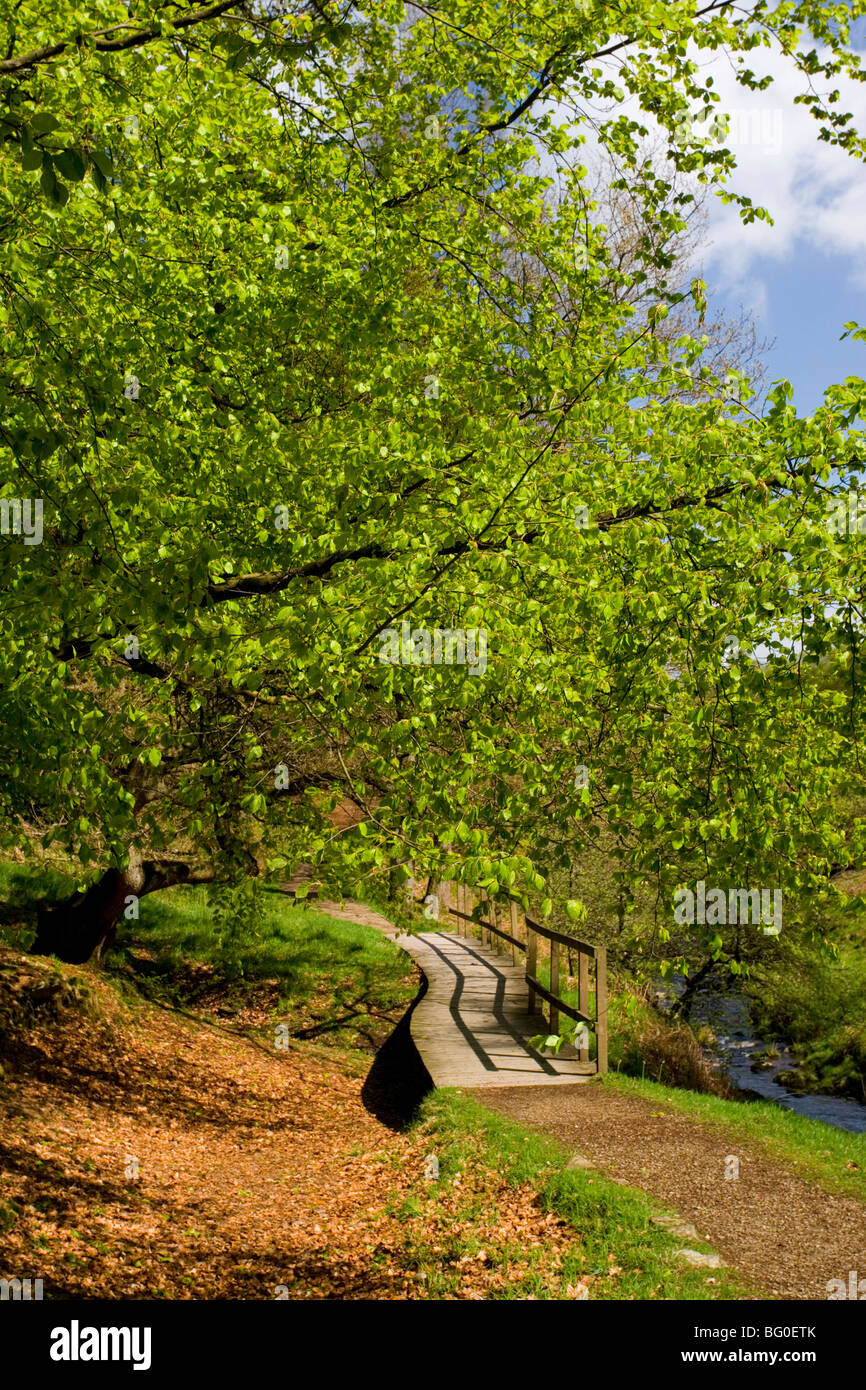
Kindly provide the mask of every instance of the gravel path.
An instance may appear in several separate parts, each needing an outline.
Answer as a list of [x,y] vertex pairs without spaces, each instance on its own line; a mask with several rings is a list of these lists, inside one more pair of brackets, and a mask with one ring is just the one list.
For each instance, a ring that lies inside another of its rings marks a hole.
[[[847,1279],[851,1269],[866,1277],[866,1206],[848,1197],[832,1195],[751,1149],[742,1142],[655,1103],[606,1090],[602,1085],[594,1084],[548,1090],[536,1087],[477,1092],[477,1100],[523,1124],[543,1131],[595,1162],[605,1174],[640,1189],[677,1211],[721,1256],[724,1262],[755,1281],[768,1295],[788,1299],[827,1300],[829,1279]],[[739,1178],[725,1178],[728,1158],[738,1158]]]

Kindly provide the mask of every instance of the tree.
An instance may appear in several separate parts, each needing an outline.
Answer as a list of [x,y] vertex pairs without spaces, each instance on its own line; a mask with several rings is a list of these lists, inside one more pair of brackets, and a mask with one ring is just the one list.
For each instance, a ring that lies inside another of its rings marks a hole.
[[[860,74],[846,28],[861,6],[629,6],[623,13],[580,3],[371,7],[222,5],[194,12],[104,4],[100,37],[64,2],[46,18],[21,5],[6,27],[5,85],[2,430],[7,521],[33,533],[6,540],[2,553],[3,817],[9,842],[36,831],[44,849],[78,857],[85,893],[44,918],[37,946],[80,960],[107,940],[125,898],[174,881],[236,877],[304,850],[334,876],[383,871],[404,860],[499,891],[545,895],[539,864],[566,859],[604,823],[624,840],[628,871],[672,895],[684,842],[723,872],[759,874],[802,896],[823,892],[841,847],[832,786],[860,719],[827,733],[833,695],[797,686],[796,654],[816,615],[830,612],[837,652],[859,641],[862,541],[826,530],[826,497],[857,478],[863,382],[834,387],[813,418],[798,419],[781,384],[760,419],[731,402],[723,381],[696,399],[691,387],[706,344],[698,331],[664,339],[664,315],[702,287],[668,284],[667,237],[647,246],[639,265],[613,269],[600,237],[576,260],[588,188],[579,155],[581,103],[630,91],[670,134],[673,167],[737,200],[746,222],[764,214],[725,187],[734,156],[681,137],[683,110],[716,99],[689,55],[724,45],[742,55],[772,40],[811,78]],[[675,235],[694,192],[672,207],[664,178],[642,155],[642,126],[620,114],[601,125],[601,141],[627,171],[644,217]],[[863,157],[863,143],[832,102],[807,93],[824,137]],[[551,214],[548,179],[526,171],[540,144],[561,167],[562,198]],[[775,680],[726,654],[728,637],[771,651]],[[328,813],[339,798],[357,805],[359,824],[333,826]],[[642,319],[622,287],[631,280],[654,301]],[[514,276],[518,253],[545,273]],[[575,763],[590,767],[590,785],[574,787]]]

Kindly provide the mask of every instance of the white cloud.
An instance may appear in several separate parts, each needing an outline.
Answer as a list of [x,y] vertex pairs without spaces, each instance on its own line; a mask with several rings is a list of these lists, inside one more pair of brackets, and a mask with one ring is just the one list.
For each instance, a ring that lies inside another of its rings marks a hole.
[[[718,139],[734,152],[738,165],[725,186],[769,210],[774,225],[758,221],[745,226],[736,207],[711,196],[707,199],[708,241],[703,258],[705,270],[719,288],[735,296],[738,291],[753,310],[766,306],[767,287],[754,277],[771,269],[767,262],[788,260],[804,249],[846,257],[850,284],[866,288],[866,170],[860,160],[818,138],[820,126],[806,106],[794,104],[794,98],[806,90],[806,77],[779,52],[763,48],[746,56],[743,66],[752,67],[758,76],[771,75],[774,83],[765,91],[751,91],[737,83],[735,72],[736,56],[697,54],[704,77],[711,75],[720,100],[717,110],[730,115],[729,135]],[[856,130],[866,135],[866,85],[839,78],[834,83],[842,95],[835,110],[852,112]],[[620,108],[654,132],[659,130],[652,118],[641,112],[632,97]],[[593,165],[596,143],[590,131],[583,159]],[[591,113],[594,117],[610,116],[614,110],[609,106]]]
[[[764,92],[750,92],[737,84],[730,59],[722,55],[703,71],[712,73],[721,108],[732,115],[733,148],[738,166],[728,185],[769,210],[775,225],[756,223],[744,228],[736,208],[713,199],[709,207],[711,243],[705,263],[730,286],[743,282],[761,258],[789,259],[797,250],[809,248],[850,257],[850,276],[858,285],[866,285],[866,180],[863,162],[818,138],[819,125],[803,105],[794,105],[794,97],[803,91],[804,78],[783,55],[762,51],[760,72],[774,76],[773,85]],[[838,81],[842,99],[836,109],[853,112],[855,128],[866,133],[866,85]]]

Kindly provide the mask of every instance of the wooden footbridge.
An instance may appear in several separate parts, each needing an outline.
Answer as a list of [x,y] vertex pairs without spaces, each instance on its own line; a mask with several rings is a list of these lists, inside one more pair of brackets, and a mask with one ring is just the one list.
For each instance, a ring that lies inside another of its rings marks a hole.
[[[383,916],[357,904],[318,903],[319,910],[379,928],[393,939],[422,967],[427,983],[426,991],[413,1010],[410,1027],[415,1044],[435,1086],[498,1087],[579,1083],[607,1070],[607,991],[605,950],[527,918],[515,903],[475,902],[472,891],[459,885],[442,885],[436,898],[440,924],[443,916],[453,929],[437,929],[416,934],[402,933]],[[577,1022],[576,1045],[566,1044],[555,1054],[539,1051],[529,1039],[559,1032],[561,1014]],[[563,983],[563,952],[570,986]],[[565,987],[571,1002],[559,992]]]

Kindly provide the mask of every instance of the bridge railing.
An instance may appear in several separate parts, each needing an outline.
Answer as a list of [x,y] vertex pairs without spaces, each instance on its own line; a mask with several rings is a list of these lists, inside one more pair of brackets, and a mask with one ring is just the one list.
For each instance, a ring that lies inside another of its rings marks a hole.
[[[481,906],[486,908],[486,914],[476,917],[472,890],[459,884],[449,886],[447,910],[467,936],[471,927],[480,929],[481,943],[493,945],[493,937],[510,944],[513,963],[517,963],[517,951],[525,956],[525,977],[528,988],[529,1012],[534,1013],[542,1000],[548,1007],[548,1025],[551,1033],[558,1034],[561,1014],[584,1026],[578,1051],[581,1063],[590,1063],[587,1031],[594,1033],[596,1041],[595,1069],[600,1075],[608,1070],[607,993],[607,947],[589,943],[538,922],[524,914],[524,941],[519,936],[520,911],[517,902],[508,900],[510,932],[498,923],[497,908],[504,906],[481,893]],[[569,966],[577,965],[577,1007],[560,995],[561,950],[568,951]],[[548,945],[550,965],[549,988],[538,979],[538,951],[540,939]],[[456,889],[457,907],[450,904]]]

